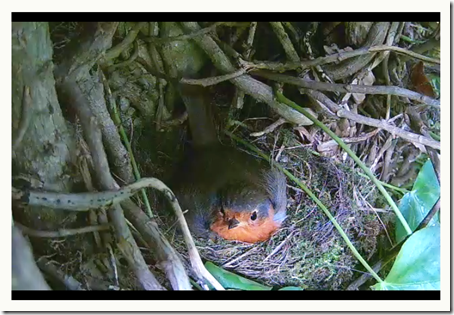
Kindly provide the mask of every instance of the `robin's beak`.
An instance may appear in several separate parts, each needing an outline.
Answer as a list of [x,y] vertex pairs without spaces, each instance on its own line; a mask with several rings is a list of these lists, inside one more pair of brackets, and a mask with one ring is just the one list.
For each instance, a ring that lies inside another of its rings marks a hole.
[[229,230],[234,228],[238,226],[240,222],[237,219],[233,218],[234,219],[230,219],[228,222],[228,228]]

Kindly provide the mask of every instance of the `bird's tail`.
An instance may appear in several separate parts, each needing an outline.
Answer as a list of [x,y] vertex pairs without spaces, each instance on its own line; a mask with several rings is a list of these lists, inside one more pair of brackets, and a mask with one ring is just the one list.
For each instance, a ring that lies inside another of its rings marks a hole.
[[184,84],[179,84],[179,91],[185,105],[188,115],[189,124],[193,143],[194,146],[204,146],[216,143],[217,141],[217,134],[215,126],[214,119],[207,89],[200,86]]

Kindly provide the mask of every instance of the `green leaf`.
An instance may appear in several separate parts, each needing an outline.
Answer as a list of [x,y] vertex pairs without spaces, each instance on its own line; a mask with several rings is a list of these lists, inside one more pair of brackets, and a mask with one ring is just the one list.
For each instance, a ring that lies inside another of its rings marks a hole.
[[[421,169],[415,182],[412,191],[404,195],[399,205],[399,208],[413,232],[435,204],[440,196],[440,186],[432,164],[428,159]],[[399,243],[408,235],[399,221],[396,222],[396,242]],[[439,224],[439,218],[438,213],[431,221],[428,226],[434,226]]]
[[216,278],[223,287],[227,289],[244,290],[271,290],[272,288],[253,281],[237,275],[231,272],[225,270],[217,266],[210,262],[206,262],[205,266],[210,273]]
[[440,225],[437,226],[427,227],[412,234],[402,247],[390,272],[383,283],[378,283],[371,288],[377,290],[440,290]]

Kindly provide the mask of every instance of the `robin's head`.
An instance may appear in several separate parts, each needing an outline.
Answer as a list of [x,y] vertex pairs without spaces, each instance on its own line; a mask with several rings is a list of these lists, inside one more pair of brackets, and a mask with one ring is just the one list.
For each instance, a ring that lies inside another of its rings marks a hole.
[[254,243],[267,240],[280,226],[282,220],[275,220],[275,210],[273,204],[268,198],[265,192],[262,192],[255,187],[235,187],[235,189],[230,189],[222,193],[221,202],[221,206],[218,212],[214,214],[214,219],[210,229],[216,233],[224,239],[241,241],[250,243]]

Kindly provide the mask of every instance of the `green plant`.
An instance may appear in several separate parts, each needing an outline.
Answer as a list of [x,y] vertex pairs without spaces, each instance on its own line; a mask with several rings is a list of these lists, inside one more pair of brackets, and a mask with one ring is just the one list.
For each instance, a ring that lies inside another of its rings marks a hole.
[[[389,273],[384,281],[376,284],[372,288],[376,290],[440,290],[440,231],[439,218],[438,213],[429,223],[426,227],[412,234],[404,243]],[[403,197],[400,203],[400,210],[412,229],[414,231],[430,211],[440,197],[440,186],[431,162],[428,160],[424,165],[419,173],[412,190]],[[397,221],[396,228],[396,238],[398,242],[402,241],[405,237],[406,233],[402,226]]]

